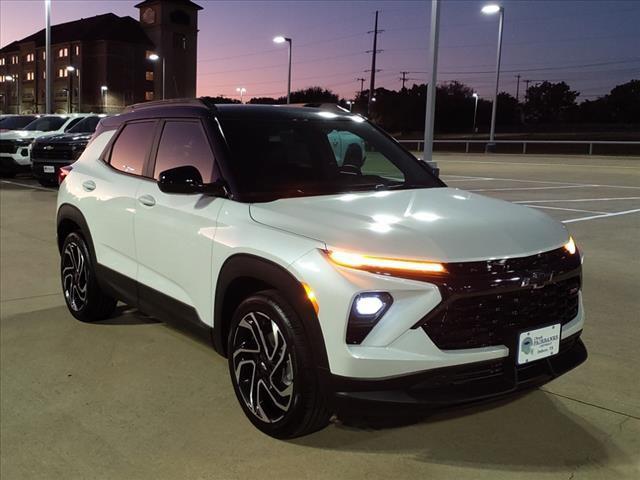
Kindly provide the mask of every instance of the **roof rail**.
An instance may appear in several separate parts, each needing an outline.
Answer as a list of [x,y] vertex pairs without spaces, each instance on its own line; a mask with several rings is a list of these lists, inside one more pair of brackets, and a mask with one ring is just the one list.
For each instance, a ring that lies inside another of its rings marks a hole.
[[129,105],[123,111],[123,113],[137,111],[149,108],[168,106],[206,106],[212,108],[199,98],[180,98],[176,99],[170,99],[150,101]]
[[310,102],[306,103],[297,103],[286,105],[289,106],[299,107],[316,108],[321,109],[326,111],[330,111],[340,113],[349,113],[349,111],[336,103],[311,102]]

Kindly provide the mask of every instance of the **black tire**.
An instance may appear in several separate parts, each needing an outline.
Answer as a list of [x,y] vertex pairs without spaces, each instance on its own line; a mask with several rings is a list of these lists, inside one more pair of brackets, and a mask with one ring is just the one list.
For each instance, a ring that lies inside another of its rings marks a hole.
[[[230,376],[237,398],[247,417],[262,432],[275,438],[284,439],[299,437],[324,428],[329,422],[331,413],[328,409],[326,394],[319,387],[317,370],[312,360],[307,339],[298,316],[282,295],[275,290],[264,290],[244,300],[235,311],[229,331],[227,352]],[[259,344],[256,335],[261,326],[272,335],[266,338],[265,343]],[[280,342],[278,333],[283,337],[284,345]],[[273,350],[269,359],[269,347]],[[246,394],[256,391],[253,396]],[[272,323],[278,328],[274,330]]]
[[77,232],[73,232],[66,237],[62,248],[60,268],[62,288],[67,306],[71,314],[77,319],[84,322],[92,322],[102,320],[111,316],[116,308],[117,300],[107,295],[101,290],[96,278],[95,268],[84,238]]

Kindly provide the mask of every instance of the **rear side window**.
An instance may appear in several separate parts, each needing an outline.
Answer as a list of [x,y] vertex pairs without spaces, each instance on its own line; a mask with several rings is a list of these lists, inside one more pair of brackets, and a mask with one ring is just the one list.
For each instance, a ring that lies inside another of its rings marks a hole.
[[79,117],[70,121],[65,128],[65,131],[67,131],[80,122],[85,117]]
[[167,121],[164,126],[158,149],[154,171],[154,178],[158,179],[161,173],[170,169],[182,166],[193,166],[198,169],[205,183],[212,182],[214,158],[208,140],[199,121]]
[[124,127],[114,144],[111,152],[110,163],[112,167],[125,173],[136,175],[142,175],[145,162],[154,136],[155,124],[154,120],[147,122],[140,122],[128,124]]

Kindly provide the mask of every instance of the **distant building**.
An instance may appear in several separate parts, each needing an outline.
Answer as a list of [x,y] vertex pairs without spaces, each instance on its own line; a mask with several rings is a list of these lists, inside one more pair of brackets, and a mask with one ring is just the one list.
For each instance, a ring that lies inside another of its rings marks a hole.
[[[196,88],[197,14],[201,7],[189,0],[145,0],[135,6],[139,9],[139,22],[129,16],[121,17],[111,13],[51,26],[53,67],[53,108],[55,113],[82,112],[117,112],[128,104],[163,98],[163,69],[165,79],[164,98],[194,97]],[[45,33],[44,29],[21,40],[13,42],[0,49],[0,113],[45,113]]]

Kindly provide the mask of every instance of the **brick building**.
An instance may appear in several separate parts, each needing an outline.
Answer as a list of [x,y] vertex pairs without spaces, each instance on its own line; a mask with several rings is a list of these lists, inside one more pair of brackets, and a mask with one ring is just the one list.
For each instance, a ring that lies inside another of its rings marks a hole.
[[[163,69],[165,98],[194,97],[196,88],[197,14],[202,8],[189,0],[146,0],[136,5],[139,10],[139,20],[110,13],[51,26],[53,67],[53,111],[57,113],[80,112],[118,112],[128,104],[163,98]],[[45,113],[45,33],[44,29],[21,40],[15,41],[0,49],[0,113]]]

